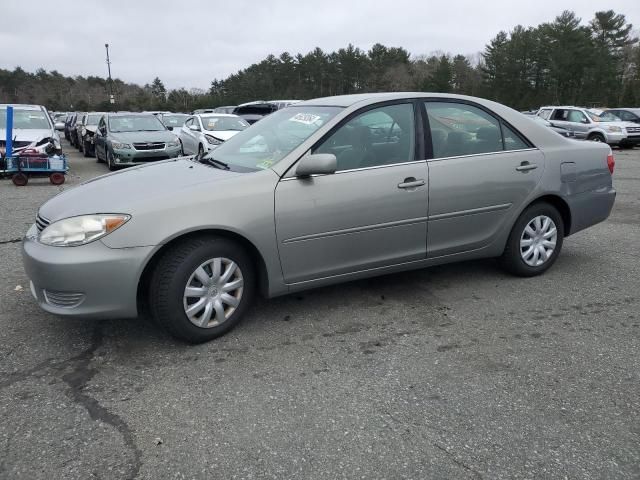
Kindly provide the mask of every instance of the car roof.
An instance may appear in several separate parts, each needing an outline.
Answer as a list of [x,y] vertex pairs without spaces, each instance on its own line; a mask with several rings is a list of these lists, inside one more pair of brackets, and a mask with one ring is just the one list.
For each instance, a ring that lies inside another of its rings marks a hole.
[[106,112],[105,114],[109,116],[157,116],[153,114],[148,112]]
[[196,114],[196,115],[204,118],[217,117],[233,117],[235,118],[239,116],[233,114],[217,113],[204,113],[202,114]]
[[303,106],[325,106],[348,107],[359,104],[364,104],[413,98],[436,98],[455,99],[472,101],[477,103],[490,102],[481,98],[470,96],[454,94],[427,92],[386,92],[384,93],[369,93],[355,94],[318,98],[305,101],[291,105],[292,109]]

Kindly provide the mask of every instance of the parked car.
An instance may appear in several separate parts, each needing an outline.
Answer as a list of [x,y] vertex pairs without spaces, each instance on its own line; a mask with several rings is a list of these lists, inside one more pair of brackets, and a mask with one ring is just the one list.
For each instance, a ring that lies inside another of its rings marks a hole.
[[186,114],[176,113],[169,113],[160,115],[161,122],[167,127],[168,130],[173,131],[177,134],[184,123],[190,116]]
[[628,122],[624,122],[612,115],[601,117],[585,108],[569,106],[564,106],[560,107],[542,107],[537,114],[554,125],[568,129],[574,132],[577,138],[606,143],[610,145],[618,145],[622,147],[627,147],[632,146],[640,140],[633,137],[629,138],[629,128],[634,132],[636,125]]
[[241,117],[250,124],[252,124],[258,121],[264,117],[278,110],[277,106],[271,103],[265,102],[252,102],[240,105],[234,109],[233,114],[237,115]]
[[232,114],[234,109],[237,107],[235,106],[220,106],[222,107],[217,107],[211,112],[197,112],[200,113],[217,113]]
[[285,108],[289,106],[300,102],[302,100],[271,100],[267,102],[270,103],[274,105],[279,109]]
[[65,123],[65,121],[67,114],[66,112],[58,112],[54,114],[53,114],[52,118],[54,125],[55,129],[58,131],[64,131]]
[[77,116],[77,112],[69,112],[65,118],[64,132],[64,136],[66,140],[70,141],[71,137],[70,132],[71,134],[71,130],[75,125],[76,118]]
[[3,155],[6,148],[6,110],[9,105],[13,107],[13,148],[21,148],[42,140],[50,139],[54,146],[58,154],[62,153],[59,134],[55,129],[52,121],[45,107],[40,105],[12,104],[0,104],[0,150]]
[[247,128],[249,125],[245,120],[235,115],[227,114],[204,114],[200,115],[195,115],[187,120],[179,131],[179,138],[183,154],[188,155],[198,154],[201,155],[215,148],[239,132]]
[[82,127],[78,133],[79,137],[78,145],[79,149],[83,153],[85,157],[90,157],[95,156],[95,134],[100,120],[107,112],[89,112],[84,114],[82,120]]
[[605,113],[609,113],[614,115],[619,118],[623,121],[635,123],[640,125],[640,108],[616,108],[612,109],[609,109],[602,113],[601,116]]
[[[473,97],[430,93],[377,93],[324,98],[303,102],[279,111],[243,131],[197,161],[192,156],[100,177],[57,195],[42,205],[23,242],[24,265],[39,306],[50,312],[71,317],[132,318],[146,305],[152,317],[176,336],[194,343],[209,340],[230,330],[240,321],[256,292],[272,297],[324,285],[469,259],[496,257],[508,271],[521,276],[542,275],[559,256],[564,238],[608,218],[616,196],[612,183],[614,160],[610,147],[601,143],[571,141],[501,104]],[[425,111],[429,122],[419,121]]]
[[180,144],[176,135],[168,131],[156,115],[137,113],[106,113],[100,120],[94,137],[96,158],[98,162],[106,162],[108,168],[112,171],[120,167],[137,165],[176,157],[180,155]]
[[80,132],[82,128],[82,118],[88,112],[77,112],[73,126],[70,129],[70,144],[78,149],[79,143]]
[[204,109],[197,109],[192,112],[192,115],[208,113],[216,113],[215,108],[206,108]]
[[539,123],[544,125],[562,136],[575,139],[575,133],[572,131],[565,128],[553,125],[552,123],[539,116],[535,115],[525,114],[526,115],[533,120]]

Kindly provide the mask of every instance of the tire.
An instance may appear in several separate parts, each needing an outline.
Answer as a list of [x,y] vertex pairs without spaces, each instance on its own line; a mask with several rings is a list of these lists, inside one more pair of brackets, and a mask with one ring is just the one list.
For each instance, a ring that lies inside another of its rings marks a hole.
[[62,173],[58,172],[54,172],[49,175],[49,179],[51,184],[56,185],[60,185],[64,183],[65,181],[65,175]]
[[17,173],[12,176],[12,182],[17,186],[23,186],[27,185],[28,181],[28,176],[22,173]]
[[99,155],[99,150],[94,145],[94,153],[96,160],[97,163],[102,163],[105,161],[101,159]]
[[200,145],[199,143],[198,150],[198,158],[202,158],[203,157],[205,153],[204,152],[204,148],[201,143]]
[[603,134],[598,133],[594,133],[588,137],[589,140],[602,143],[606,143],[606,139]]
[[[255,273],[251,259],[239,245],[225,238],[210,236],[202,236],[188,239],[167,250],[159,260],[152,274],[148,291],[148,304],[152,318],[176,338],[192,343],[201,343],[211,340],[228,332],[238,324],[251,303],[255,288]],[[214,262],[214,259],[222,260],[218,268],[222,274],[219,278],[224,276],[231,264],[224,261],[235,263],[236,269],[226,285],[240,285],[236,290],[223,290],[219,284],[207,288],[204,282],[200,282],[195,272],[200,267],[210,277],[214,270],[207,262]],[[205,292],[203,296],[185,297],[187,285],[195,291],[201,289]],[[235,306],[226,304],[222,297],[231,297],[240,302]],[[185,310],[197,304],[201,305],[192,312],[191,320]],[[212,318],[205,317],[207,309]]]
[[183,144],[181,140],[179,140],[180,144],[180,156],[185,156],[185,154]]
[[89,157],[91,156],[90,151],[90,146],[88,142],[84,141],[83,142],[83,147],[82,152],[83,150],[84,157]]
[[[555,207],[545,202],[540,202],[526,208],[515,223],[510,234],[504,251],[499,260],[502,267],[514,275],[524,277],[540,275],[550,268],[556,260],[562,248],[564,236],[564,225],[561,215]],[[545,231],[543,218],[550,219],[555,226],[555,236],[549,235],[552,225]],[[537,218],[541,219],[541,229],[529,225]],[[537,234],[532,237],[524,231],[529,227]],[[528,247],[524,242],[530,242],[534,245]],[[550,251],[550,243],[554,243],[553,251]],[[537,258],[540,263],[532,265]],[[545,260],[540,249],[544,250]]]
[[633,149],[634,145],[634,144],[624,142],[626,143],[620,143],[619,146],[622,149]]
[[114,171],[117,169],[116,168],[113,161],[113,157],[111,153],[107,148],[106,151],[106,163],[109,170],[110,171]]

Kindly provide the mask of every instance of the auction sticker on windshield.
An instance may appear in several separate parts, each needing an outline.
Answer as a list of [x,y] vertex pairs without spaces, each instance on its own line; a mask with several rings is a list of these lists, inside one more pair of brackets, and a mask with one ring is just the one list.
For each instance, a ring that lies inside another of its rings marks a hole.
[[314,125],[317,121],[321,119],[320,115],[311,114],[307,113],[299,113],[288,119],[291,121],[301,123],[307,125]]

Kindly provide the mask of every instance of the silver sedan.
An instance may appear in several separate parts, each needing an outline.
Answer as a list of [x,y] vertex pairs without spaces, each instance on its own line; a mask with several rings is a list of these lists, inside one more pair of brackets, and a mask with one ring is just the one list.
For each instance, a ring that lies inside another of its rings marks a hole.
[[607,219],[617,195],[612,185],[614,158],[608,145],[567,140],[506,106],[478,98],[430,93],[393,93],[343,96],[306,101],[276,112],[199,158],[173,159],[104,176],[59,194],[43,205],[23,242],[24,263],[35,298],[43,309],[59,315],[92,318],[135,317],[141,304],[176,337],[192,342],[206,341],[227,332],[240,321],[256,292],[271,297],[328,284],[464,260],[497,256],[503,268],[520,277],[543,274],[557,260],[565,237]]

